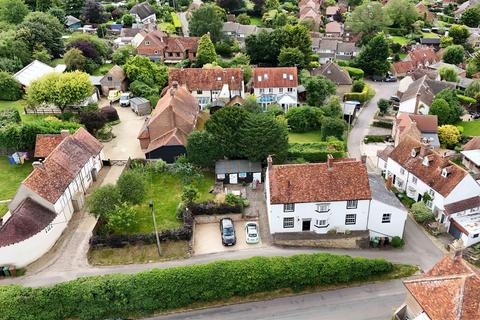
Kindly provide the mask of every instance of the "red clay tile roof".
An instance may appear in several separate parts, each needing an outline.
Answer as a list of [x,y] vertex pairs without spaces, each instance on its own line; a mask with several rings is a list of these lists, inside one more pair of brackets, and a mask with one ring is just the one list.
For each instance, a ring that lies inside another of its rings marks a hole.
[[166,92],[158,102],[156,107],[149,118],[146,119],[144,126],[141,130],[137,138],[148,142],[148,146],[144,148],[144,152],[149,152],[164,145],[185,145],[187,135],[194,129],[199,112],[198,102],[195,98],[186,88],[179,86],[177,89],[171,88],[164,91]]
[[393,150],[394,149],[393,146],[387,146],[385,149],[377,151],[377,156],[381,159],[385,161],[387,161],[390,154]]
[[[414,138],[410,134],[406,134],[402,138],[400,142],[390,154],[389,158],[395,161],[409,172],[445,197],[469,174],[463,169],[447,159],[443,157],[434,150],[429,150],[428,154],[433,155],[433,161],[430,162],[428,166],[422,165],[423,159],[418,153],[415,157],[412,157],[411,152],[414,148],[420,149],[421,145],[422,145],[418,138]],[[441,176],[442,168],[446,168],[450,171],[446,178]]]
[[79,128],[76,133],[65,138],[50,154],[43,162],[41,167],[35,168],[32,172],[23,182],[24,185],[51,203],[54,204],[67,188],[90,158],[99,154],[103,147],[100,143],[83,128]]
[[211,68],[207,69],[195,68],[187,68],[183,69],[169,69],[169,85],[172,85],[173,81],[177,81],[180,86],[186,86],[188,90],[192,91],[201,90],[221,90],[224,84],[228,84],[231,91],[232,90],[237,90],[241,91],[243,88],[242,84],[243,82],[243,72],[241,68]]
[[476,320],[480,319],[480,276],[478,272],[464,262],[460,257],[453,259],[448,256],[446,256],[429,271],[425,275],[418,279],[404,281],[405,286],[431,320]]
[[463,149],[464,151],[471,150],[476,150],[480,149],[480,137],[474,137],[468,142],[464,145]]
[[416,69],[416,66],[414,62],[412,61],[400,61],[393,63],[393,68],[396,74],[405,74],[412,71]]
[[9,245],[20,242],[31,237],[41,231],[55,219],[56,215],[55,213],[37,203],[30,198],[27,198],[21,202],[17,208],[12,212],[12,216],[7,221],[0,229],[0,247]]
[[439,61],[435,52],[432,47],[424,47],[416,49],[415,49],[411,51],[408,55],[409,59],[414,62],[417,66],[420,64],[424,66],[428,65],[433,64]]
[[451,214],[461,212],[469,209],[474,208],[480,207],[480,196],[476,196],[478,197],[474,197],[466,199],[456,202],[448,204],[444,206],[445,212],[447,214]]
[[275,204],[288,203],[299,203],[329,201],[362,200],[371,199],[371,193],[366,166],[362,162],[351,159],[340,159],[333,162],[331,170],[328,168],[327,163],[319,163],[299,164],[277,165],[272,166],[270,173],[270,193],[271,203]]
[[334,21],[327,23],[325,26],[325,32],[328,33],[340,33],[342,32],[343,24],[340,23],[336,21]]
[[44,158],[48,156],[63,140],[66,137],[59,134],[37,134],[36,139],[35,146],[35,150],[34,157],[37,158]]
[[279,88],[281,87],[286,88],[290,87],[295,88],[298,86],[298,76],[296,67],[275,67],[271,68],[253,68],[253,88]]
[[[197,50],[199,38],[197,37],[179,37],[171,36],[159,30],[155,30],[147,34],[137,49],[139,54],[146,55],[155,55],[162,54],[162,55],[166,52],[186,52],[187,50],[192,53],[195,53]],[[151,43],[148,45],[145,43]],[[155,51],[159,51],[156,54]]]
[[409,118],[413,121],[415,121],[417,128],[423,133],[437,133],[438,131],[438,117],[435,115],[421,115],[409,114]]

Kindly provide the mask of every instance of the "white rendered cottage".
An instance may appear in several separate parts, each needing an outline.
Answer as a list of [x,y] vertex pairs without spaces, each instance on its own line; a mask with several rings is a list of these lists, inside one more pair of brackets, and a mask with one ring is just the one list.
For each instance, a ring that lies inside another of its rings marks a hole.
[[298,95],[297,91],[298,83],[297,67],[278,67],[274,68],[253,68],[253,86],[254,94],[259,104],[264,107],[275,103],[281,106],[286,112],[290,107],[297,106],[298,102]]
[[334,159],[329,157],[326,163],[293,164],[283,165],[272,165],[270,157],[268,161],[268,167],[266,175],[266,186],[267,208],[271,233],[300,232],[314,232],[320,234],[324,234],[331,230],[370,231],[370,237],[380,237],[391,238],[395,236],[403,237],[403,233],[407,214],[405,209],[385,187],[378,177],[368,175],[365,163],[352,159]]
[[0,229],[0,265],[13,265],[18,268],[26,266],[41,257],[53,246],[67,226],[75,211],[80,210],[84,203],[84,195],[102,167],[103,151],[103,145],[99,142],[84,129],[80,127],[74,135],[62,132],[63,139],[54,138],[53,135],[37,135],[37,143],[42,140],[46,145],[42,148],[52,150],[43,162],[34,162],[34,170],[22,183],[18,189],[16,194],[8,206],[9,212],[4,216]]
[[386,150],[382,155],[383,159],[379,161],[379,165],[383,171],[385,176],[396,189],[406,192],[407,196],[416,201],[425,201],[427,206],[431,209],[436,218],[450,234],[459,239],[463,239],[464,245],[469,246],[480,241],[480,186],[468,172],[444,157],[431,147],[427,139],[421,143],[414,131],[404,136],[397,147]]

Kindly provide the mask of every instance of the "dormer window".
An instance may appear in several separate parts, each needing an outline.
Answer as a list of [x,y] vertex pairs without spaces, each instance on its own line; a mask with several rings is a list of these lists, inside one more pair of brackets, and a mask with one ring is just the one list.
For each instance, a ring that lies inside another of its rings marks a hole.
[[293,75],[289,75],[289,80],[293,80]]
[[429,165],[429,161],[428,157],[425,157],[423,160],[422,164],[425,166],[428,166]]
[[287,79],[287,74],[285,73],[283,73],[283,79]]
[[265,72],[263,79],[264,77],[264,80],[268,80],[268,76]]
[[260,83],[262,81],[262,77],[260,76],[257,77],[257,78]]
[[217,81],[221,81],[221,77],[217,77]]
[[412,149],[411,152],[411,157],[416,157],[417,153],[416,149]]
[[442,168],[441,176],[445,178],[448,176],[448,172],[445,167],[443,170]]

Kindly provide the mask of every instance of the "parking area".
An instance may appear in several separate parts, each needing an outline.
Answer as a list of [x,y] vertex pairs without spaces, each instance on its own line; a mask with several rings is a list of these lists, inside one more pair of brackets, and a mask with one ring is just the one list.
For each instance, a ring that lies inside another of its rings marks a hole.
[[235,231],[237,240],[235,246],[223,246],[220,233],[219,222],[197,224],[195,225],[194,238],[194,254],[196,255],[220,252],[241,250],[244,249],[257,248],[262,246],[262,239],[256,244],[246,244],[245,224],[249,221],[243,220],[238,221],[234,221]]

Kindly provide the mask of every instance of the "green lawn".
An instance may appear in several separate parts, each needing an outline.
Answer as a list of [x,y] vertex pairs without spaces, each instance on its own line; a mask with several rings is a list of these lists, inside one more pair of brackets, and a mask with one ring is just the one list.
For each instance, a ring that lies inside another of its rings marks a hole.
[[255,17],[250,16],[250,24],[253,25],[259,26],[263,23],[262,22],[261,18]]
[[289,143],[306,143],[319,142],[321,141],[320,136],[320,130],[314,130],[316,131],[312,131],[301,133],[299,133],[289,132]]
[[391,42],[397,43],[403,46],[407,44],[408,44],[409,40],[407,38],[399,36],[392,36],[390,39],[393,41]]
[[401,59],[402,59],[406,58],[408,54],[406,53],[399,53],[400,60]]
[[[18,187],[23,180],[28,176],[32,169],[31,161],[26,162],[22,165],[10,165],[7,156],[0,156],[0,200],[7,200],[12,198],[15,194]],[[0,206],[0,217],[4,215],[7,211],[6,204],[2,203]]]
[[456,124],[458,125],[456,126],[460,126],[464,128],[464,135],[469,136],[480,136],[480,120],[476,120],[474,121],[464,121]]
[[56,58],[58,59],[53,59],[51,63],[52,66],[56,66],[61,64],[65,64],[64,59],[62,58]]
[[423,38],[439,38],[439,35],[435,33],[431,32],[422,32]]
[[111,63],[109,64],[104,64],[102,65],[94,71],[92,73],[93,76],[102,76],[106,74],[106,73],[115,65]]
[[26,105],[26,101],[22,99],[21,100],[13,101],[8,101],[0,100],[0,110],[8,108],[14,108],[18,110],[20,114],[21,118],[23,122],[28,122],[43,118],[48,116],[50,115],[36,115],[32,114],[26,115],[24,112],[24,108]]
[[[134,230],[130,233],[148,233],[153,232],[153,225],[151,211],[148,204],[153,199],[156,219],[159,230],[176,228],[181,226],[182,222],[176,219],[176,210],[181,200],[181,196],[183,185],[181,178],[179,176],[169,173],[165,173],[159,174],[151,173],[147,180],[147,194],[145,200],[142,204],[136,206],[138,223]],[[214,184],[214,174],[205,174],[204,178],[194,184],[199,192],[199,197],[197,201],[206,201],[214,198],[214,195],[209,193],[210,189]]]

